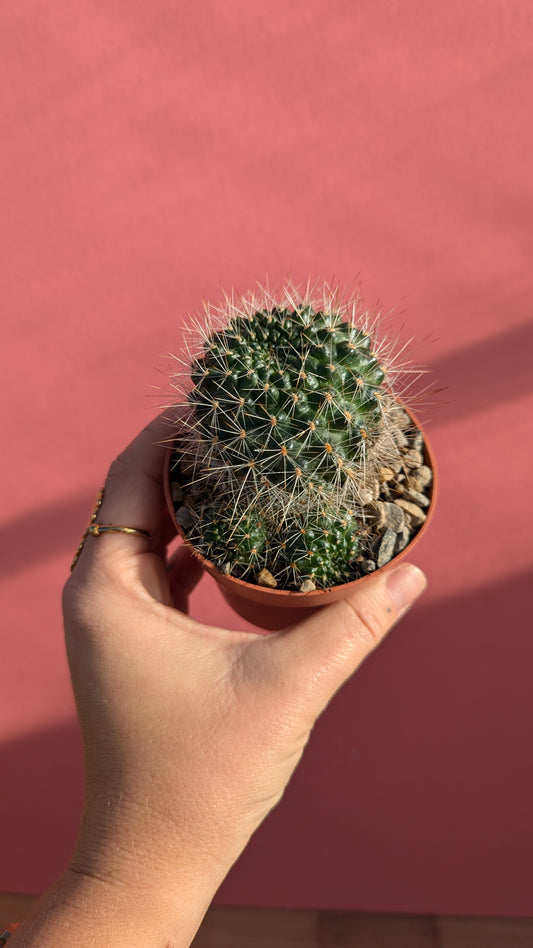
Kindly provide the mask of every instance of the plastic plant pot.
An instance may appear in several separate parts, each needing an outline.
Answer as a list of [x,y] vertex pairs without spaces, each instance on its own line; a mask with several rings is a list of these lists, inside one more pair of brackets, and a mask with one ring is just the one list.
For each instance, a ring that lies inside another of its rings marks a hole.
[[171,449],[168,453],[164,479],[166,501],[173,522],[179,534],[191,547],[205,570],[216,582],[225,600],[239,616],[265,630],[277,630],[306,618],[318,609],[348,597],[377,572],[393,568],[404,558],[410,556],[415,546],[424,535],[433,516],[437,494],[437,472],[434,456],[426,436],[414,415],[408,411],[416,429],[422,433],[424,463],[432,470],[432,481],[428,491],[429,503],[425,520],[403,550],[377,570],[354,580],[326,588],[320,588],[307,592],[270,588],[225,574],[193,547],[184,530],[176,520],[176,510],[172,499],[170,470]]

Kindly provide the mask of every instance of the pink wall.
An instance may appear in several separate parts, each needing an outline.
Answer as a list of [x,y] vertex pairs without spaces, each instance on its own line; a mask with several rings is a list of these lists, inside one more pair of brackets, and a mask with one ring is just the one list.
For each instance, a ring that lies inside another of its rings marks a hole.
[[[330,706],[281,805],[256,836],[219,894],[227,902],[383,910],[533,914],[531,882],[533,763],[531,752],[531,504],[532,328],[531,319],[531,6],[525,0],[435,4],[419,0],[369,2],[209,0],[200,4],[110,0],[106,3],[20,0],[0,6],[2,80],[0,174],[3,348],[2,606],[0,748],[2,850],[0,890],[39,891],[61,869],[74,838],[81,801],[80,747],[63,650],[59,603],[61,585],[95,494],[111,458],[157,410],[169,351],[179,350],[181,317],[230,285],[246,291],[257,279],[324,275],[348,282],[361,273],[366,301],[405,311],[398,318],[421,342],[419,355],[447,391],[425,412],[440,467],[442,490],[434,525],[413,558],[428,572],[432,591]],[[234,620],[207,578],[195,596],[195,615],[226,623]]]

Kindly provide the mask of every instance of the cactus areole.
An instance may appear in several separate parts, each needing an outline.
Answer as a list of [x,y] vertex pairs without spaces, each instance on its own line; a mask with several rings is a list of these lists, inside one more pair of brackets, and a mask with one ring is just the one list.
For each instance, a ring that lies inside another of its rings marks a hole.
[[[326,588],[352,581],[380,565],[379,556],[387,521],[381,508],[404,499],[408,505],[394,511],[394,545],[389,536],[390,560],[420,527],[408,506],[418,499],[424,520],[431,481],[418,434],[394,387],[400,373],[391,345],[375,338],[375,317],[360,311],[359,302],[340,302],[337,293],[323,293],[319,303],[286,288],[278,298],[267,294],[231,301],[217,312],[208,311],[194,354],[184,372],[173,377],[181,392],[178,428],[169,472],[177,522],[194,548],[226,575],[279,589],[298,591]],[[424,493],[408,487],[410,475],[423,468]]]

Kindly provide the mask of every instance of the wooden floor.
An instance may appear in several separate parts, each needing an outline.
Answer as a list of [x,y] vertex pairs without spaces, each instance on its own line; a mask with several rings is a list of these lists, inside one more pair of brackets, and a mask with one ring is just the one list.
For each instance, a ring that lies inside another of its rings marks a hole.
[[[193,948],[533,948],[533,919],[485,918],[470,917],[321,912],[297,910],[237,908],[215,906],[210,909],[194,942]],[[0,932],[7,922],[21,920],[36,896],[0,894]]]

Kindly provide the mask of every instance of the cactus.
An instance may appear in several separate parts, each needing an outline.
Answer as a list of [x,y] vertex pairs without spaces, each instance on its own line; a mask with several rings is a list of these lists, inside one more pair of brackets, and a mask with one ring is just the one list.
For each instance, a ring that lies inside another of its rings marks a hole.
[[[299,589],[305,579],[319,587],[335,585],[357,577],[358,565],[368,551],[368,527],[365,507],[380,471],[397,464],[410,422],[394,392],[395,362],[389,346],[376,342],[372,316],[360,311],[359,300],[342,304],[337,293],[325,290],[319,302],[287,286],[278,299],[265,292],[238,301],[230,300],[218,313],[208,312],[199,345],[184,373],[191,376],[180,403],[180,432],[175,445],[173,478],[185,488],[195,512],[188,536],[195,548],[220,568],[253,582],[259,571],[267,569],[279,588]],[[180,388],[180,374],[174,377],[175,388]]]

